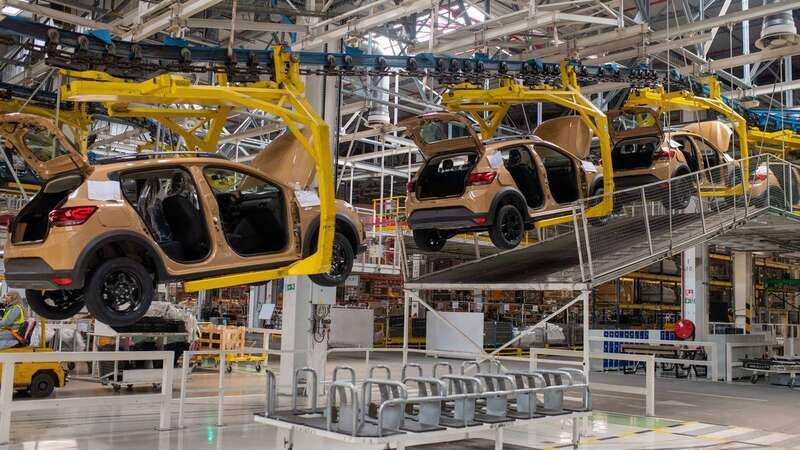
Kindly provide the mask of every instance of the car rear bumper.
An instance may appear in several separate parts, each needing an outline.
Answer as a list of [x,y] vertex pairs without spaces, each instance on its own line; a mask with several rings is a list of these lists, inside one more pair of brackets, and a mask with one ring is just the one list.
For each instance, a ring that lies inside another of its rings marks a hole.
[[643,174],[641,175],[632,175],[628,176],[614,177],[614,186],[615,190],[623,189],[641,186],[662,181],[665,181],[652,174]]
[[409,227],[413,229],[461,229],[484,228],[489,225],[489,214],[478,214],[471,211],[465,207],[448,207],[416,210],[411,213],[407,220]]
[[5,278],[9,287],[21,289],[40,289],[47,290],[76,288],[69,284],[65,285],[54,283],[53,278],[72,278],[72,271],[65,271],[55,270],[41,258],[35,257],[25,257],[21,258],[12,258],[4,261],[5,273]]

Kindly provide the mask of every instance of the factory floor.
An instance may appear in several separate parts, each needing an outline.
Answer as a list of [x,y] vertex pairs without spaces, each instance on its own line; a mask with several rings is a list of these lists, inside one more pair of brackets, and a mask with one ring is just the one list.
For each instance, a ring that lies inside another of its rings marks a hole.
[[[656,391],[656,418],[643,418],[644,399],[639,396],[609,392],[593,392],[594,412],[586,425],[579,448],[594,449],[689,449],[800,448],[800,433],[794,425],[800,391],[763,384],[738,383],[730,385],[703,381],[658,379]],[[12,420],[12,443],[1,450],[83,450],[126,449],[147,450],[180,449],[276,449],[276,430],[268,426],[253,423],[253,413],[263,410],[264,375],[255,373],[251,367],[243,366],[226,376],[225,426],[217,428],[217,397],[207,390],[216,387],[218,375],[211,371],[195,372],[190,383],[192,391],[187,395],[185,427],[181,430],[157,432],[158,407],[140,405],[81,408],[75,407],[16,413]],[[546,424],[516,427],[505,432],[506,449],[570,448],[571,421],[558,420]],[[59,398],[104,395],[132,396],[151,391],[144,387],[112,394],[110,388],[86,381],[74,380],[56,394]],[[454,444],[431,444],[418,450],[493,449],[493,442],[479,439],[492,436],[476,436],[476,440]],[[592,373],[593,381],[607,383],[644,384],[643,376]],[[367,370],[357,364],[364,359],[339,355],[329,361],[329,370],[338,364],[355,366],[361,378]],[[372,358],[371,364],[386,364],[392,367],[395,378],[399,377],[400,365],[398,355],[378,355]],[[177,421],[179,385],[176,379],[173,406],[173,427]],[[426,376],[435,360],[428,358],[412,358],[425,366]],[[326,449],[349,448],[340,444],[327,444]],[[281,396],[281,404],[288,404],[288,397]]]

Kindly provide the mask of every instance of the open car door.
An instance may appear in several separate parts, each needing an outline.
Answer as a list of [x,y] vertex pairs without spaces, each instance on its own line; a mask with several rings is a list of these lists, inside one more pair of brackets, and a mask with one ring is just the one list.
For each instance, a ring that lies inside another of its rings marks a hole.
[[[316,169],[315,160],[298,139],[290,132],[285,132],[268,144],[263,150],[259,152],[251,162],[251,166],[257,169],[272,179],[279,180],[297,190],[310,190],[316,175]],[[307,128],[301,131],[306,139],[311,140],[311,133]]]
[[609,124],[609,133],[611,140],[615,143],[628,138],[634,137],[657,136],[663,139],[663,130],[659,121],[658,113],[653,109],[645,107],[629,107],[625,108],[608,111],[607,115]]
[[557,146],[570,153],[579,159],[583,160],[588,156],[591,148],[592,131],[580,116],[565,116],[544,121],[533,132],[534,135]]
[[683,127],[683,130],[697,134],[701,136],[723,153],[728,151],[733,133],[732,129],[721,121],[713,120],[693,123]]
[[77,146],[70,141],[62,131],[57,128],[51,119],[31,114],[21,113],[13,113],[0,116],[0,135],[3,139],[6,146],[15,150],[41,178],[46,181],[64,173],[73,172],[79,172],[85,176],[91,173],[92,167],[84,156],[78,151]]
[[429,159],[437,155],[462,150],[474,150],[482,156],[484,152],[484,147],[480,138],[466,119],[454,113],[430,113],[404,120],[398,125],[406,127],[406,135],[414,141],[425,158]]

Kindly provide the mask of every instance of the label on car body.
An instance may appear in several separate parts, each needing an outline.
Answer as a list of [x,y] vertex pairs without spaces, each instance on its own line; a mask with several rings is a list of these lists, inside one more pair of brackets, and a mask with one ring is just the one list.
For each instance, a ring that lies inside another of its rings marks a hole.
[[311,190],[294,190],[295,197],[299,205],[303,208],[316,206],[320,205],[320,201],[319,197],[315,191]]
[[583,170],[586,172],[592,173],[596,173],[597,169],[595,165],[591,162],[590,161],[582,160],[581,162]]
[[503,164],[503,158],[501,153],[497,152],[487,156],[487,160],[491,168],[495,169],[499,167]]
[[90,180],[88,183],[88,197],[90,200],[103,201],[122,201],[122,195],[119,181],[94,181]]

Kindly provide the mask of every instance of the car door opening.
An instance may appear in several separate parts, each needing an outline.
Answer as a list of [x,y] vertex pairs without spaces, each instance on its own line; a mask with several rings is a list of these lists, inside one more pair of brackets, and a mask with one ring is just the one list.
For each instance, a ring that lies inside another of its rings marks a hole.
[[529,207],[533,208],[537,208],[542,206],[544,202],[544,197],[538,170],[535,167],[529,150],[524,147],[512,147],[514,148],[503,149],[502,152],[504,163],[507,170],[511,175],[518,188],[523,194]]
[[187,263],[203,260],[210,254],[211,246],[209,236],[196,187],[189,173],[181,169],[165,169],[153,171],[143,171],[126,174],[121,177],[122,191],[127,201],[133,205],[148,228],[154,239],[168,257],[178,262]]
[[278,252],[284,250],[288,244],[288,233],[286,207],[283,192],[274,184],[246,173],[230,169],[209,167],[204,169],[204,175],[217,200],[223,232],[230,247],[240,255],[247,256]]
[[536,145],[535,150],[544,165],[547,176],[548,184],[551,194],[556,202],[561,204],[568,203],[578,200],[579,196],[578,185],[578,180],[576,167],[572,159],[566,155],[558,151],[543,145]]

